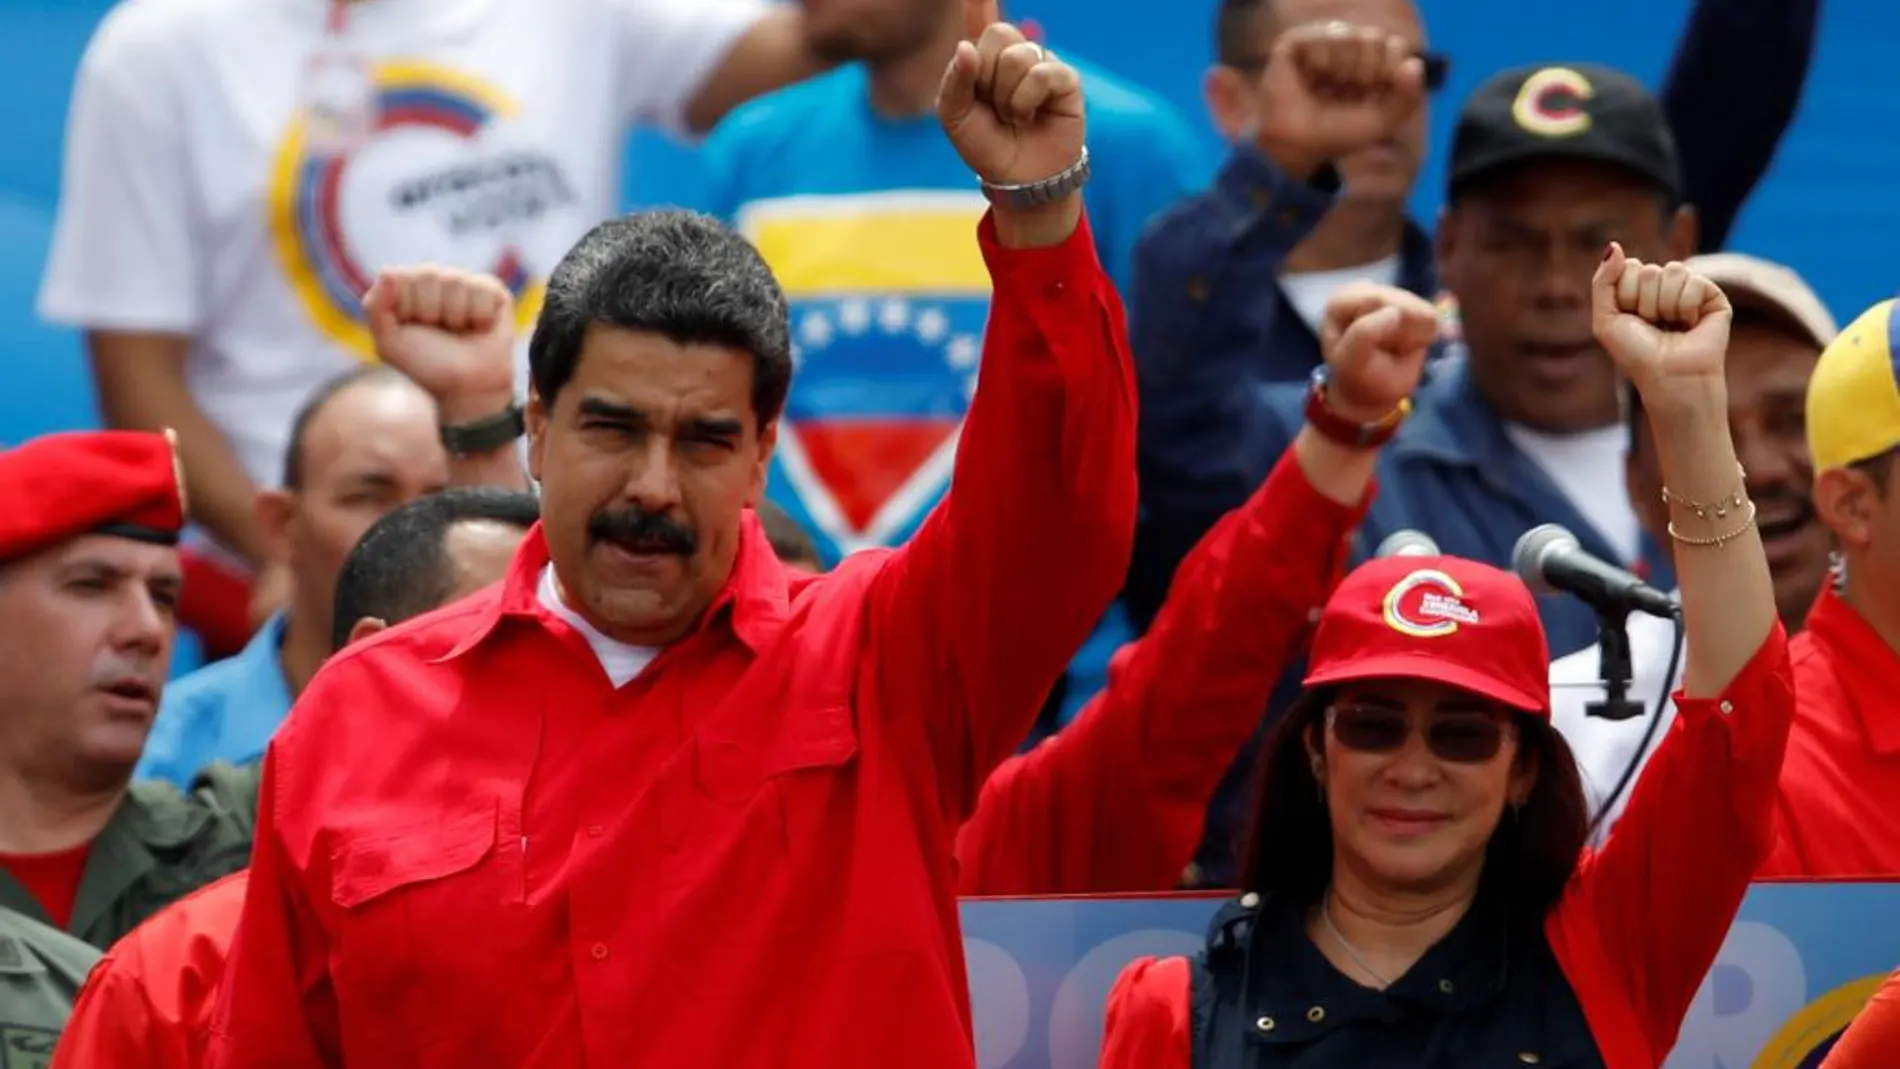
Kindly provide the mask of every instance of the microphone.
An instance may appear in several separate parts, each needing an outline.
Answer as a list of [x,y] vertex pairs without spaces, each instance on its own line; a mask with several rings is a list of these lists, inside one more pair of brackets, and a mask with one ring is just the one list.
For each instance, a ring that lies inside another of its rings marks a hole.
[[1607,563],[1583,550],[1576,536],[1558,524],[1543,524],[1525,533],[1517,542],[1513,554],[1514,571],[1530,588],[1541,593],[1565,592],[1578,598],[1602,613],[1639,611],[1665,619],[1673,619],[1678,611],[1677,602],[1627,571]]
[[1374,556],[1380,558],[1399,556],[1429,557],[1442,555],[1439,546],[1428,534],[1412,529],[1401,529],[1387,536],[1378,546]]

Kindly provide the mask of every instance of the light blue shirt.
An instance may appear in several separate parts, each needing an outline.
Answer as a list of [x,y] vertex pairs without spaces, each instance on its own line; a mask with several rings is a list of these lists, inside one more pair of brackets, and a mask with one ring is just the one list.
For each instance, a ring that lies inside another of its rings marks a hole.
[[285,720],[294,702],[280,660],[286,617],[281,613],[270,618],[239,654],[204,667],[166,686],[157,716],[133,778],[167,780],[187,789],[193,776],[214,759],[240,763],[260,757],[277,727]]

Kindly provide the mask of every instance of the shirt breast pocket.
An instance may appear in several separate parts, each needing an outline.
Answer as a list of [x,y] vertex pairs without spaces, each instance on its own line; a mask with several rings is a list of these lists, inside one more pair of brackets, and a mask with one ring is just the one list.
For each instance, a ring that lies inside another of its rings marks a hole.
[[687,962],[677,973],[690,982],[699,977],[730,984],[748,975],[765,984],[773,978],[761,970],[721,968],[711,963],[726,958],[756,959],[830,943],[825,933],[840,930],[848,903],[841,892],[858,821],[857,747],[847,708],[798,712],[806,721],[780,731],[778,740],[762,747],[702,733],[689,743],[687,757],[662,781],[660,802],[667,855],[660,880],[670,943],[679,943],[675,959]]
[[503,839],[501,807],[489,801],[398,824],[338,830],[331,847],[331,895],[337,933],[332,962],[342,1015],[366,1025],[380,1046],[421,1049],[428,1045],[431,1030],[455,1015],[440,1012],[444,1004],[478,1014],[484,993],[498,986],[480,979],[508,960],[506,944],[522,931],[520,859],[513,837]]

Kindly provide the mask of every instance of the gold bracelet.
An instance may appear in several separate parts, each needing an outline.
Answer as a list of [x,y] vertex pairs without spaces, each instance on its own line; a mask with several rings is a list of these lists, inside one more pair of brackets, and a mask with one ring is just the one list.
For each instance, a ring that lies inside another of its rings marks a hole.
[[1667,525],[1667,532],[1672,539],[1686,546],[1697,547],[1720,547],[1740,536],[1755,526],[1756,518],[1756,507],[1752,500],[1745,500],[1741,503],[1747,508],[1746,517],[1741,525],[1730,531],[1705,539],[1688,537],[1681,534],[1672,520]]
[[1736,490],[1725,498],[1711,504],[1696,502],[1675,495],[1665,486],[1661,491],[1661,499],[1667,505],[1673,504],[1688,509],[1699,519],[1708,520],[1712,512],[1715,519],[1724,519],[1732,510],[1739,510],[1746,502],[1745,471],[1738,463],[1738,478],[1741,483]]

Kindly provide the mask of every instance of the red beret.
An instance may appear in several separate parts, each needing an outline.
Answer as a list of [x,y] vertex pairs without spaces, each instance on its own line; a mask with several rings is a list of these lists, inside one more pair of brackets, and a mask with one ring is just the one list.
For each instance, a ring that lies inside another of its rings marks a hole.
[[51,433],[0,453],[0,560],[21,557],[85,533],[106,533],[162,544],[175,544],[184,522],[185,501],[171,435],[123,431]]

